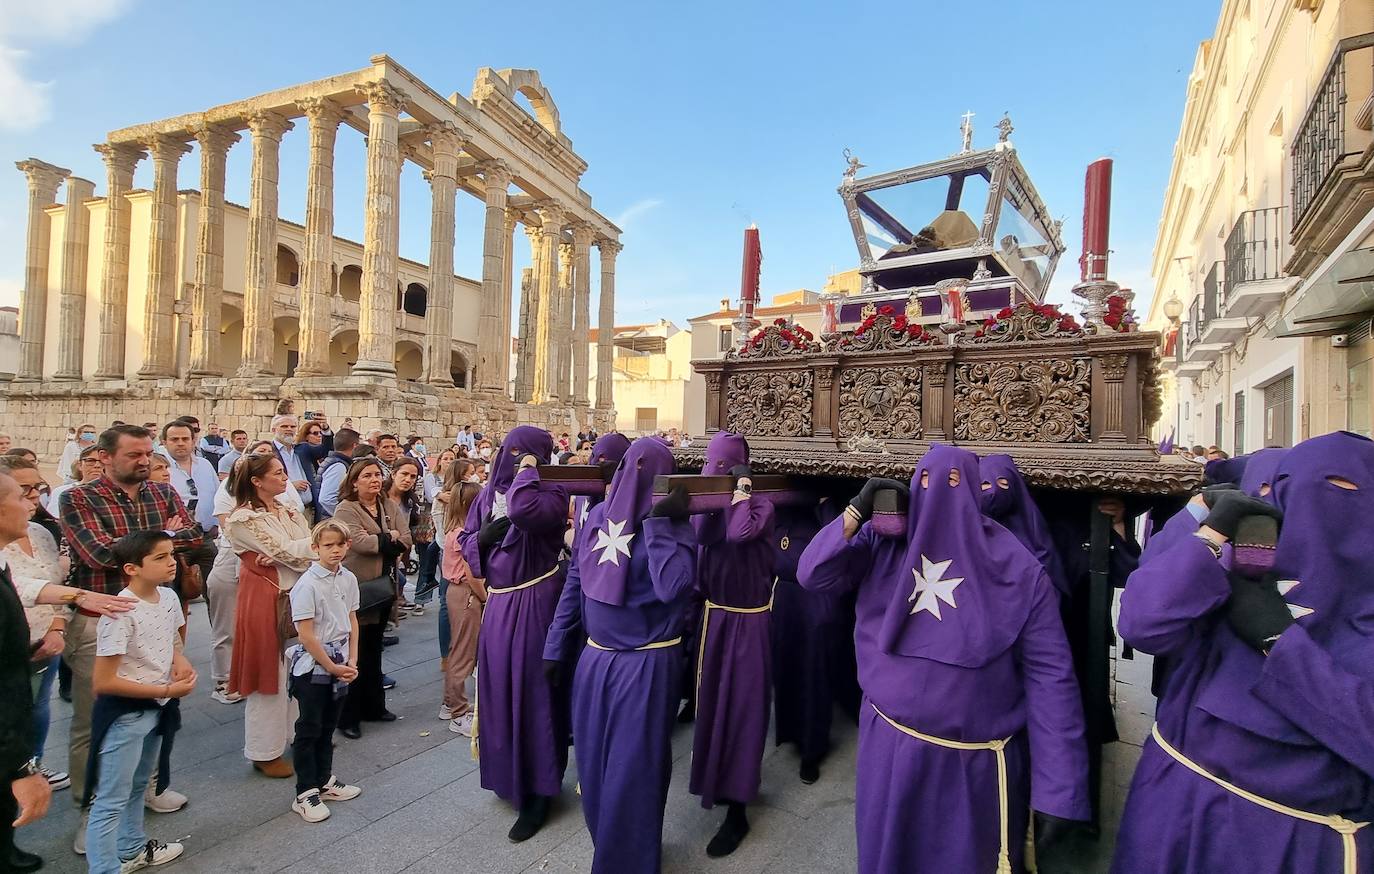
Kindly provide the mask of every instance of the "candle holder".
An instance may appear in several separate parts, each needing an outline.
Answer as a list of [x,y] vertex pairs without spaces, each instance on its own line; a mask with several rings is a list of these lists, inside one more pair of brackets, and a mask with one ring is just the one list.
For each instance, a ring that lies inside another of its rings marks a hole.
[[1085,327],[1090,333],[1099,333],[1105,326],[1104,320],[1107,310],[1106,302],[1108,298],[1119,292],[1119,285],[1111,280],[1082,281],[1071,289],[1073,295],[1082,300],[1081,312]]

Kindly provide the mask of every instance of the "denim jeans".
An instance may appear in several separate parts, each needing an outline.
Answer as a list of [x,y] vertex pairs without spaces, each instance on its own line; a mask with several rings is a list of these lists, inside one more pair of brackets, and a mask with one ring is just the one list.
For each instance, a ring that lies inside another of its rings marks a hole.
[[143,795],[156,765],[162,737],[156,733],[159,715],[157,708],[125,714],[116,719],[103,738],[100,748],[99,773],[87,828],[86,847],[90,874],[118,874],[122,861],[135,858],[146,843]]
[[58,673],[60,656],[53,656],[43,662],[30,663],[33,671],[32,686],[34,695],[33,720],[35,745],[34,750],[34,757],[42,760],[50,723],[50,700],[52,696],[52,689]]
[[440,658],[446,658],[449,650],[451,639],[451,632],[448,615],[446,593],[449,586],[449,581],[441,576],[438,591],[438,639]]
[[419,568],[415,586],[415,593],[414,602],[420,604],[428,604],[437,589],[436,577],[440,562],[441,549],[437,541],[432,541],[424,544],[417,544],[416,548],[419,560]]

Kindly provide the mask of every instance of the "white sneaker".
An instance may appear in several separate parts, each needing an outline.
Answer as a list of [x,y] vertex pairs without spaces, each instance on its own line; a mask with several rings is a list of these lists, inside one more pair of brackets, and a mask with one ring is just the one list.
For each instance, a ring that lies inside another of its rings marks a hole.
[[459,717],[452,719],[449,726],[450,731],[466,737],[472,737],[473,723],[473,718],[470,712]]
[[347,801],[358,797],[362,791],[361,787],[344,783],[335,776],[331,776],[329,780],[320,792],[321,798],[327,801]]
[[438,718],[445,721],[452,720],[454,716],[451,710],[447,705],[439,705]]
[[80,820],[78,829],[74,837],[73,844],[73,850],[77,855],[86,856],[86,837],[89,815],[89,809],[83,811]]
[[69,774],[65,772],[59,772],[43,766],[40,764],[40,772],[47,780],[52,791],[59,791],[69,788],[71,784],[71,780]]
[[175,812],[185,807],[189,799],[183,794],[169,788],[160,794],[156,793],[155,779],[149,783],[144,795],[144,802],[146,809],[158,813],[165,814]]
[[223,704],[233,704],[242,702],[245,698],[240,693],[228,691],[227,683],[220,683],[215,685],[211,698],[216,701]]
[[185,847],[179,842],[165,843],[150,839],[145,846],[134,859],[122,861],[120,869],[121,874],[125,874],[148,867],[159,866],[173,861],[182,855]]
[[291,810],[297,813],[308,823],[318,823],[328,818],[331,812],[327,806],[321,799],[321,793],[317,790],[311,790],[296,797],[292,804]]
[[409,608],[410,615],[417,616],[421,616],[425,614],[425,609],[424,605],[416,603]]

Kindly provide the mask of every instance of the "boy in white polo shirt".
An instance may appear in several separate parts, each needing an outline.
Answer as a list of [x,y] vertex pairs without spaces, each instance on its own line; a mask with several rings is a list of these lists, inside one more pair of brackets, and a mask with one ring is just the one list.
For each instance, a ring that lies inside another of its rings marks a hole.
[[321,822],[331,814],[325,802],[355,799],[362,789],[341,782],[332,774],[333,737],[349,682],[357,678],[358,580],[342,563],[351,543],[349,526],[331,519],[318,523],[311,532],[317,559],[290,590],[291,612],[300,640],[285,652],[290,665],[290,693],[300,706],[292,748],[297,784],[292,809],[308,822]]

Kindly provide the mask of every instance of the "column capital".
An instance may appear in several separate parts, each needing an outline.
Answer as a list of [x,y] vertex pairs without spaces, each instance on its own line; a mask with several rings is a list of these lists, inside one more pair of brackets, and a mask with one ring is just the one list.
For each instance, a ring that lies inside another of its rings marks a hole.
[[191,147],[182,139],[166,135],[159,134],[153,136],[143,144],[155,162],[178,162],[181,156],[191,151]]
[[595,241],[603,261],[614,261],[617,254],[623,250],[623,244],[616,240],[608,238],[602,238]]
[[542,232],[541,226],[525,223],[523,227],[524,232],[531,242],[537,244]]
[[374,80],[357,85],[355,91],[365,98],[369,105],[369,112],[383,111],[398,115],[410,98],[403,90],[385,80]]
[[347,110],[331,99],[323,97],[305,97],[296,101],[297,106],[307,118],[311,128],[332,126],[336,127],[348,116]]
[[190,129],[192,134],[204,153],[226,153],[230,147],[241,140],[241,136],[235,131],[225,126],[199,123]]
[[294,124],[290,120],[278,113],[267,110],[262,110],[246,116],[245,120],[254,137],[279,141],[286,132],[294,128]]
[[48,198],[54,198],[58,187],[64,179],[71,175],[70,170],[33,158],[14,163],[17,168],[26,175],[31,192],[42,193],[46,194]]
[[147,152],[133,145],[123,144],[99,143],[92,146],[95,151],[100,154],[108,171],[123,174],[132,174],[138,162],[148,156]]
[[535,207],[541,218],[543,232],[547,234],[560,234],[565,220],[565,210],[560,202],[550,199],[538,202]]
[[504,212],[504,230],[507,235],[512,235],[516,224],[520,223],[521,219],[521,212],[507,207]]
[[513,172],[505,161],[498,159],[489,159],[479,163],[477,168],[482,175],[487,189],[498,188],[503,190],[507,188],[513,179]]
[[579,220],[572,223],[571,229],[574,246],[581,252],[587,251],[595,240],[595,230],[589,222]]
[[471,134],[452,121],[442,121],[424,126],[424,131],[430,142],[437,159],[439,153],[450,154],[455,158],[471,138]]

